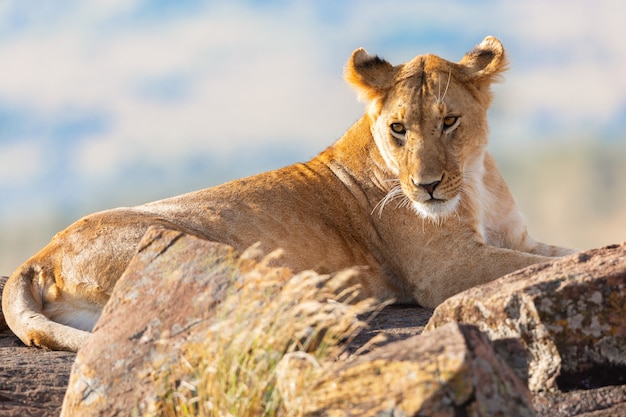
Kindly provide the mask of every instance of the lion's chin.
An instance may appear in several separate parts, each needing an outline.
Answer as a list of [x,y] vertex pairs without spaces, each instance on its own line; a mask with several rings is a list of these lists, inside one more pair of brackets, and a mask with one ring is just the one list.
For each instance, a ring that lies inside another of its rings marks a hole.
[[461,197],[457,195],[454,197],[447,200],[432,199],[424,202],[417,202],[413,201],[412,207],[421,217],[436,222],[440,222],[455,212]]

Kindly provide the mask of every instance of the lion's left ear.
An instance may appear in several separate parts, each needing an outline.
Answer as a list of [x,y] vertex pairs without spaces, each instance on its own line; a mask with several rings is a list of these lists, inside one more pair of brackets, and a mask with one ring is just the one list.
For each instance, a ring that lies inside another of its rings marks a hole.
[[482,85],[487,86],[493,82],[498,80],[503,72],[507,70],[508,66],[508,62],[506,58],[504,49],[500,41],[494,37],[488,36],[478,45],[463,57],[459,64],[465,68],[465,74],[469,80],[475,82],[478,86]]
[[393,66],[388,62],[376,56],[368,54],[362,47],[353,52],[345,67],[344,77],[348,83],[352,85],[357,91],[360,98],[370,101],[382,97],[388,91],[393,79],[395,70]]

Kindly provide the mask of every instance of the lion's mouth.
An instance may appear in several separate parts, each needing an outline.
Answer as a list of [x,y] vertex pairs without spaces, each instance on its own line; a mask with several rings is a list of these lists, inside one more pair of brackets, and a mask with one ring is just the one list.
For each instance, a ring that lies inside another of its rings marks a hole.
[[447,217],[456,211],[460,198],[458,194],[450,199],[443,199],[432,197],[421,202],[413,202],[413,208],[422,217],[438,221]]

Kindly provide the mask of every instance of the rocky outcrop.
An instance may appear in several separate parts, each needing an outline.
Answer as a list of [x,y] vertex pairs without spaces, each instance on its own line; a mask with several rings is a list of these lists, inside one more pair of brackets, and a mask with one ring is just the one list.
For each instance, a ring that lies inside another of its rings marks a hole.
[[436,309],[426,328],[427,332],[448,322],[475,324],[490,337],[522,377],[527,378],[530,389],[535,391],[582,388],[626,383],[626,243],[576,254],[550,263],[537,265],[518,271],[489,284],[473,288],[447,300]]
[[[5,323],[0,312],[0,416],[7,417],[38,417],[59,416],[61,405],[69,377],[70,370],[75,357],[75,353],[54,351],[45,351],[25,347],[19,339],[13,335]],[[6,281],[7,277],[0,277],[0,295]]]
[[159,395],[169,388],[167,378],[174,380],[182,377],[175,371],[184,353],[184,348],[207,337],[207,329],[215,305],[225,299],[235,273],[233,260],[237,256],[232,248],[206,241],[174,231],[161,228],[153,228],[148,231],[126,272],[118,282],[87,344],[78,352],[63,405],[62,416],[109,416],[124,415],[132,410],[139,415],[157,415]]
[[[155,226],[148,231],[139,245],[138,252],[117,284],[89,340],[78,352],[63,405],[62,416],[107,416],[126,415],[130,410],[139,415],[161,415],[166,404],[175,408],[179,397],[171,393],[191,388],[191,397],[201,390],[202,379],[226,384],[219,394],[235,408],[259,395],[259,403],[274,395],[271,388],[265,389],[258,386],[271,383],[271,374],[264,380],[255,379],[262,368],[276,362],[284,352],[299,347],[305,352],[330,343],[341,331],[360,328],[363,324],[355,315],[366,311],[372,301],[357,302],[351,307],[327,299],[337,291],[344,290],[344,297],[353,293],[345,289],[350,273],[327,277],[308,272],[294,275],[287,269],[267,266],[273,255],[259,260],[253,247],[241,256],[230,247]],[[238,392],[229,397],[225,393],[231,388]],[[211,403],[210,407],[220,407],[214,397]]]
[[[438,308],[428,325],[429,331],[418,337],[432,312],[412,306],[387,306],[375,316],[361,315],[370,325],[352,340],[337,340],[342,350],[327,360],[315,361],[306,349],[285,353],[276,370],[276,392],[280,392],[285,411],[314,415],[435,415],[490,415],[501,409],[503,415],[626,417],[626,388],[623,369],[625,324],[624,279],[626,243],[585,252],[547,264],[534,266],[452,298]],[[192,351],[216,335],[216,330],[233,325],[223,301],[232,297],[258,315],[244,328],[232,329],[233,339],[246,340],[264,319],[262,312],[276,307],[251,293],[263,294],[266,280],[277,289],[299,280],[325,292],[322,282],[335,277],[293,276],[284,269],[270,267],[251,252],[241,256],[227,247],[164,229],[154,229],[145,237],[142,247],[108,305],[90,343],[78,354],[65,399],[64,415],[155,415],[165,397],[183,388],[197,389]],[[25,348],[0,321],[0,416],[58,416],[74,354]],[[292,303],[301,306],[297,317],[303,322],[307,313],[322,311],[328,324],[349,316],[346,326],[361,327],[352,310],[334,310],[336,304],[302,295]],[[308,325],[294,328],[300,343],[312,334]],[[246,294],[245,276],[256,282]],[[531,398],[524,382],[531,382]]]
[[450,323],[434,331],[428,336],[415,336],[403,341],[393,343],[353,360],[342,363],[336,362],[321,368],[298,355],[285,357],[280,367],[278,384],[288,410],[304,416],[330,415],[335,416],[423,416],[451,415],[493,416],[497,415],[530,416],[534,414],[528,390],[505,363],[494,352],[488,338],[475,327]]
[[[1,308],[0,309],[0,331],[6,329],[7,325]],[[4,276],[0,276],[0,298],[4,288],[5,284],[8,279],[8,277]]]

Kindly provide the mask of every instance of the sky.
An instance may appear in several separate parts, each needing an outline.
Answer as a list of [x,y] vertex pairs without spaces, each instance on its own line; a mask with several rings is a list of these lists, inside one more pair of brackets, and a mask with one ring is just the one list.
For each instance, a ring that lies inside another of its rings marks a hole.
[[[0,227],[21,227],[25,234],[37,234],[35,219],[52,217],[66,223],[92,211],[120,205],[132,205],[192,190],[310,158],[337,139],[363,113],[363,106],[342,79],[343,66],[354,48],[363,47],[397,65],[422,53],[434,53],[455,62],[488,34],[502,40],[512,65],[503,83],[495,87],[496,98],[491,115],[492,147],[519,149],[548,141],[572,141],[591,136],[600,141],[624,141],[626,129],[626,28],[626,4],[609,0],[444,1],[356,0],[287,1],[105,0],[80,1],[52,0],[0,0]],[[0,245],[0,258],[9,252]]]

